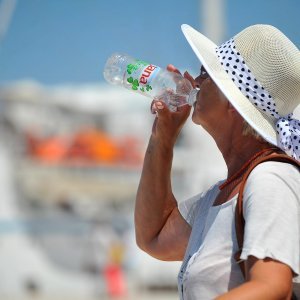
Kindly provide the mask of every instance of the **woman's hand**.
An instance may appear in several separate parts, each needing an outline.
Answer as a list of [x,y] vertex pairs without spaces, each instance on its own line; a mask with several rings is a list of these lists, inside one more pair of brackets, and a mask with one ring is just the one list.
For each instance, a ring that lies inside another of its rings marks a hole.
[[[191,109],[190,105],[184,105],[177,108],[177,112],[170,111],[166,104],[160,99],[154,99],[151,105],[151,109],[152,113],[156,113],[156,118],[154,122],[152,130],[152,134],[155,138],[159,138],[160,142],[164,145],[173,147],[180,132],[190,113]],[[188,79],[191,83],[194,88],[195,86],[195,82],[191,75],[186,71],[183,76]],[[168,65],[167,68],[168,71],[176,73],[181,74],[179,70],[173,65]]]
[[153,137],[159,139],[161,144],[168,147],[173,147],[180,132],[190,113],[191,109],[190,105],[185,105],[178,108],[176,112],[170,111],[167,106],[163,101],[158,100],[154,100],[152,104],[152,110],[156,112],[156,117],[152,129],[152,133]]
[[[189,80],[193,87],[193,88],[197,87],[197,83],[193,77],[186,71],[185,71],[183,75],[183,77]],[[167,66],[167,70],[170,72],[178,73],[178,74],[182,75],[181,73],[174,65],[170,64]]]

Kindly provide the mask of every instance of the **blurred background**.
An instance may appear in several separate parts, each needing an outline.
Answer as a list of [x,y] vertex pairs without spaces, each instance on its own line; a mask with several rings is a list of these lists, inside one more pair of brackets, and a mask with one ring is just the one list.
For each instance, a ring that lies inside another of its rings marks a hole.
[[[106,59],[114,52],[123,52],[163,67],[170,63],[196,76],[200,64],[179,30],[182,23],[190,24],[217,43],[227,40],[247,26],[257,23],[268,23],[280,28],[299,48],[300,42],[299,0],[274,1],[270,0],[235,1],[227,0],[152,1],[145,3],[135,0],[122,1],[80,0],[0,0],[0,295],[0,299],[142,299],[178,299],[176,283],[180,262],[160,262],[141,252],[135,245],[133,222],[134,201],[144,154],[154,118],[149,109],[149,99],[104,82],[103,70]],[[175,195],[179,202],[198,193],[226,175],[225,165],[212,140],[204,131],[189,120],[183,130],[175,150],[172,180]]]

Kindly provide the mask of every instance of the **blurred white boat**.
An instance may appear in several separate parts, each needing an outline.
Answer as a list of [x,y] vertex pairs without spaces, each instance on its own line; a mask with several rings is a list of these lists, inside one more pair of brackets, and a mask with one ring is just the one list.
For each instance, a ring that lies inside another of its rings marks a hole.
[[[119,261],[126,275],[128,288],[169,288],[176,289],[177,275],[180,262],[169,263],[157,261],[139,250],[135,244],[133,225],[134,200],[141,170],[141,164],[130,167],[119,164],[112,165],[102,164],[78,165],[42,162],[29,156],[25,144],[25,132],[36,132],[42,136],[67,135],[85,126],[100,128],[116,138],[130,134],[139,138],[141,142],[141,155],[145,151],[154,116],[149,113],[149,100],[122,89],[105,86],[61,87],[45,87],[33,82],[23,82],[0,88],[0,131],[5,137],[0,143],[0,176],[2,183],[0,190],[1,197],[0,224],[0,260],[1,268],[0,297],[20,297],[33,292],[54,297],[61,295],[85,299],[91,297],[104,297],[108,293],[103,271],[111,259],[111,252],[117,244],[122,246]],[[178,202],[204,189],[224,175],[224,164],[212,141],[204,131],[189,121],[185,127],[175,150],[172,177],[173,188]]]

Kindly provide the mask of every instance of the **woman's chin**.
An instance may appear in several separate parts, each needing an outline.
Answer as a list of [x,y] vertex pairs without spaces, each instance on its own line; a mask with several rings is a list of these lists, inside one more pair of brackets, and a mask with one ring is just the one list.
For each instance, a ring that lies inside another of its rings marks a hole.
[[194,111],[192,115],[192,118],[191,118],[193,122],[194,123],[198,125],[200,125],[200,122],[198,121],[200,121],[198,117],[196,116],[195,111]]
[[199,105],[196,104],[198,103],[194,104],[192,115],[192,121],[197,124],[198,122],[199,124],[199,120],[200,116],[199,116],[201,113],[199,106]]

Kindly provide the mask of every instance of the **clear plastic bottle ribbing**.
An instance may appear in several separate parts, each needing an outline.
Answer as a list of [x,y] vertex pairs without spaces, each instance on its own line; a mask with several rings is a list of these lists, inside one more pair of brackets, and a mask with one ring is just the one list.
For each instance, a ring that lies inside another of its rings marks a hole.
[[173,72],[170,72],[157,66],[141,60],[136,59],[126,54],[115,53],[109,57],[105,65],[104,72],[103,71],[104,77],[109,83],[122,86],[132,91],[154,99],[159,99],[165,102],[172,111],[176,111],[178,107],[188,104],[188,105],[192,106],[196,100],[196,96],[199,90],[200,89],[194,89],[189,81],[181,75]]

